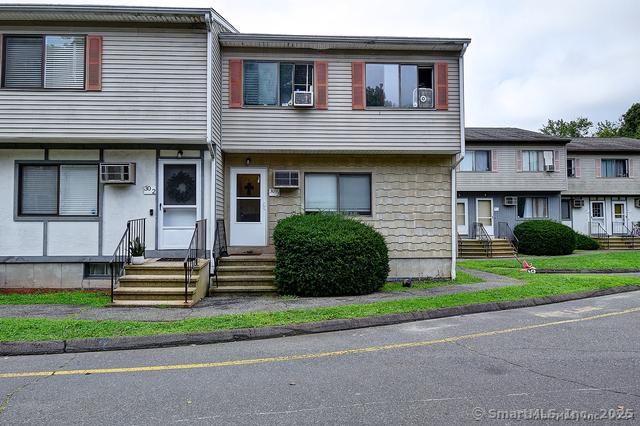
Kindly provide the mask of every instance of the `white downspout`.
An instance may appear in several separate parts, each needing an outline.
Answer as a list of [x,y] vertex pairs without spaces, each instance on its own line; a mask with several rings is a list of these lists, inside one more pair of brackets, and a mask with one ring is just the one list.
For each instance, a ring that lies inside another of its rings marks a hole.
[[460,123],[461,151],[455,163],[451,168],[451,204],[452,208],[451,215],[452,230],[451,241],[452,253],[451,274],[451,278],[455,279],[457,275],[456,267],[457,259],[457,224],[456,217],[457,199],[456,176],[456,169],[465,156],[466,145],[465,140],[465,125],[464,102],[464,54],[469,44],[465,43],[461,51],[459,58],[459,77],[460,99]]
[[209,246],[213,247],[213,242],[216,219],[216,164],[215,149],[212,142],[212,56],[213,38],[211,13],[209,11],[205,16],[207,31],[207,41],[206,88],[206,142],[208,147],[211,160],[210,165],[210,183],[209,188],[210,192],[209,237]]

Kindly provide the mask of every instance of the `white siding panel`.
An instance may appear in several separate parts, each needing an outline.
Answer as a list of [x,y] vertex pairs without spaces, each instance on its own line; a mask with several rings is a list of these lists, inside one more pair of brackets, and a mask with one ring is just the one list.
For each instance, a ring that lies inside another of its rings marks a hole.
[[206,32],[201,30],[88,28],[0,27],[0,32],[6,34],[33,33],[68,33],[103,35],[103,76],[101,93],[69,90],[0,90],[0,139],[31,137],[111,139],[135,139],[154,138],[204,141],[206,134]]
[[[231,152],[254,151],[260,152],[277,151],[308,151],[429,152],[456,152],[460,150],[460,106],[458,58],[452,56],[444,57],[410,54],[399,56],[384,54],[373,56],[369,52],[349,55],[308,53],[240,51],[228,50],[223,52],[222,71],[222,149]],[[287,60],[325,60],[329,62],[328,75],[328,110],[308,110],[274,107],[251,107],[232,109],[228,107],[229,91],[228,58]],[[351,61],[403,62],[431,64],[435,62],[445,61],[449,63],[449,111],[398,109],[373,109],[353,112],[351,94]]]
[[98,251],[99,226],[98,222],[49,222],[47,230],[47,254],[50,256],[98,256]]

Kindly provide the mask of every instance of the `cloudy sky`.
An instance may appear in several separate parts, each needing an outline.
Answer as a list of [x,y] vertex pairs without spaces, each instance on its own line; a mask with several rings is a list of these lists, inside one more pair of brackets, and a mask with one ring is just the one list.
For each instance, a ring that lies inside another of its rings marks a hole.
[[634,102],[640,102],[640,0],[446,0],[322,0],[316,3],[297,0],[146,0],[80,1],[66,0],[57,3],[213,7],[241,32],[307,34],[470,37],[472,42],[467,52],[465,70],[467,126],[514,126],[537,130],[550,118],[572,119],[580,115],[589,117],[592,121],[615,120]]

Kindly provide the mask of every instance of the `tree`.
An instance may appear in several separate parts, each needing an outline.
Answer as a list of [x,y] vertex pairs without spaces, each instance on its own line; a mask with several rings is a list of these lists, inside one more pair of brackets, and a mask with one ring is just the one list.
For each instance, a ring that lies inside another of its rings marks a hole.
[[627,111],[622,117],[622,122],[620,128],[620,135],[623,136],[640,139],[640,103],[634,103]]
[[616,123],[606,120],[603,122],[597,122],[597,128],[593,135],[595,137],[608,138],[612,137],[616,137],[620,135],[621,119]]
[[556,120],[550,120],[549,118],[547,125],[540,129],[541,132],[548,135],[563,137],[571,137],[576,138],[588,136],[589,131],[593,124],[590,120],[584,117],[578,117],[576,120],[572,120],[567,122],[562,119]]

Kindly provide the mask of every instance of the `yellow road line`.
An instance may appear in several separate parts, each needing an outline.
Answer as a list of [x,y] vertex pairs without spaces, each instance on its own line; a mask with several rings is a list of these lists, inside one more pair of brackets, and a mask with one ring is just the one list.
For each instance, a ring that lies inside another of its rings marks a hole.
[[366,347],[325,352],[303,354],[239,360],[202,363],[166,365],[98,369],[49,371],[6,373],[0,373],[0,378],[71,375],[83,375],[117,373],[145,372],[208,368],[246,365],[325,358],[398,349],[412,348],[479,338],[560,325],[582,322],[640,312],[640,307],[634,308],[581,318],[558,321],[526,326],[455,336],[440,339]]

